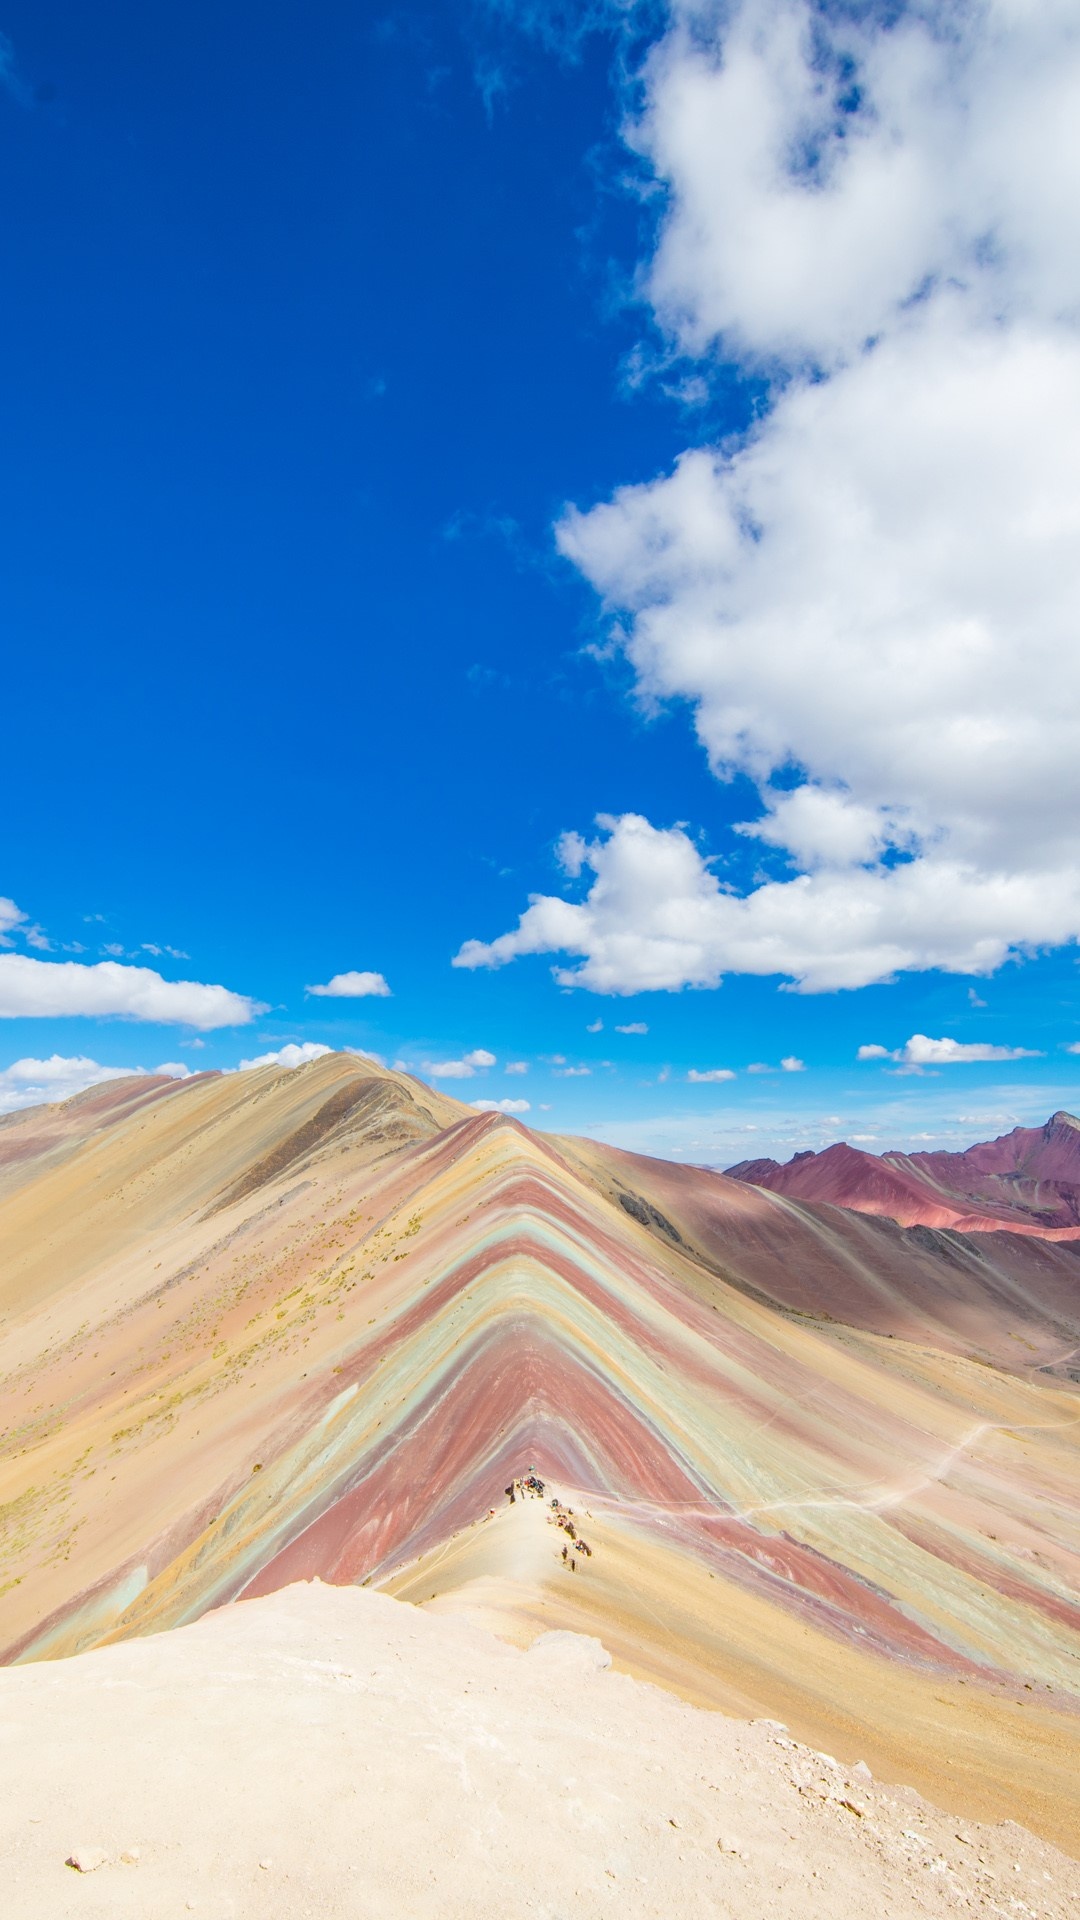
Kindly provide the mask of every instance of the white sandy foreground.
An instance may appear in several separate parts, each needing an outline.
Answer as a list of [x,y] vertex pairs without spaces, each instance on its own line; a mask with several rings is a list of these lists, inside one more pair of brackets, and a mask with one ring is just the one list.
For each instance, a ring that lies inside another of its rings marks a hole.
[[[522,1653],[466,1620],[433,1616],[377,1593],[312,1584],[218,1611],[184,1629],[55,1662],[0,1672],[0,1908],[5,1920],[61,1920],[61,1916],[227,1917],[482,1920],[561,1920],[590,1915],[872,1920],[973,1911],[1019,1919],[1080,1913],[1080,1866],[1015,1826],[971,1826],[795,1743],[773,1722],[742,1723],[695,1708],[610,1670],[598,1641],[552,1633]],[[64,1863],[74,1854],[106,1860],[86,1873]]]

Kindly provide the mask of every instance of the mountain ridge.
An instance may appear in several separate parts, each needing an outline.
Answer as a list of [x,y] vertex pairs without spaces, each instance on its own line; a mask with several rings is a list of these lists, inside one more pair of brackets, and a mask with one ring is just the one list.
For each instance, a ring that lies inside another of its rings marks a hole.
[[[1062,1845],[1080,1691],[1080,1409],[1069,1369],[1080,1344],[1080,1256],[1072,1245],[1009,1232],[943,1233],[844,1212],[482,1113],[351,1055],[327,1055],[305,1066],[118,1091],[19,1119],[25,1153],[0,1173],[0,1370],[6,1419],[0,1442],[0,1643],[10,1661],[51,1658],[172,1626],[303,1578],[373,1586],[434,1609],[478,1618],[520,1645],[553,1626],[599,1635],[622,1668],[703,1704],[782,1717],[804,1738],[989,1818],[1013,1810]],[[585,1545],[571,1571],[553,1521],[523,1551],[504,1489],[531,1466],[575,1516]],[[942,1751],[942,1716],[958,1737]]]
[[725,1169],[727,1176],[795,1198],[891,1217],[902,1225],[950,1226],[968,1234],[1002,1229],[1061,1238],[1080,1237],[1080,1119],[1060,1109],[1039,1128],[1016,1128],[992,1141],[977,1143],[964,1151],[887,1151],[877,1156],[842,1141],[818,1152],[800,1152],[784,1165],[771,1159],[743,1161]]

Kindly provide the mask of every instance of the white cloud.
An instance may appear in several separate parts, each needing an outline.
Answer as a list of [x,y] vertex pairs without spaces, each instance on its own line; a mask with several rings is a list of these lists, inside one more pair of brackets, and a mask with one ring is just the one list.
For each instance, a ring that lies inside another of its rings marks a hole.
[[984,1043],[962,1043],[948,1037],[934,1038],[918,1033],[911,1036],[901,1049],[891,1050],[876,1044],[859,1046],[856,1058],[861,1061],[890,1059],[912,1068],[957,1064],[1004,1061],[1043,1057],[1038,1050]]
[[648,1033],[649,1029],[647,1024],[643,1022],[633,1022],[622,1025],[616,1025],[615,1032],[625,1035],[644,1035]]
[[504,1098],[500,1100],[479,1100],[469,1103],[477,1111],[494,1112],[516,1115],[530,1111],[530,1101],[523,1099]]
[[782,1058],[780,1063],[782,1071],[789,1073],[806,1071],[806,1063],[796,1056],[790,1055]]
[[592,1034],[602,1032],[604,1024],[602,1020],[598,1019],[587,1025],[586,1031]]
[[1065,1051],[1071,1054],[1080,1054],[1080,1042],[1073,1042],[1065,1044]]
[[529,1069],[529,1063],[526,1061],[506,1061],[504,1068],[504,1072],[509,1075],[523,1075],[527,1073]]
[[383,975],[379,972],[365,971],[350,971],[334,975],[325,985],[308,985],[304,991],[309,995],[319,997],[390,997],[391,991]]
[[[665,189],[657,245],[641,284],[676,352],[699,356],[698,377],[718,354],[770,375],[764,411],[741,441],[686,453],[671,472],[561,520],[558,543],[602,597],[646,703],[685,699],[717,776],[746,775],[759,786],[763,812],[741,828],[790,867],[742,897],[723,893],[687,837],[625,814],[599,852],[574,833],[561,843],[565,872],[597,875],[586,903],[539,896],[511,935],[462,948],[459,965],[492,965],[526,952],[568,952],[583,964],[556,977],[604,992],[715,985],[723,970],[784,974],[809,989],[851,988],[927,967],[986,975],[1009,957],[1080,937],[1080,864],[1073,827],[1080,803],[1080,21],[1066,0],[1026,9],[1009,0],[899,10],[822,8],[801,0],[748,0],[721,8],[673,0],[669,30],[648,60],[632,140]],[[633,842],[647,881],[640,909],[617,885]]]
[[9,947],[12,943],[10,936],[13,931],[18,929],[25,922],[27,917],[10,898],[0,896],[0,945]]
[[[946,861],[970,869],[969,885],[1034,860],[1064,880],[1072,926],[1077,927],[1077,861],[1067,822],[1080,799],[1080,649],[1075,645],[1080,561],[1080,341],[1018,329],[973,334],[952,307],[916,321],[829,381],[789,387],[756,433],[731,455],[688,452],[670,476],[620,492],[611,503],[563,520],[559,543],[628,625],[626,646],[644,693],[693,703],[700,737],[718,774],[745,773],[760,783],[766,814],[744,830],[788,852],[801,869],[851,872],[891,847],[937,867]],[[769,776],[794,766],[804,777],[791,792],[774,792]],[[1046,937],[1037,915],[1031,938]]]
[[240,1060],[237,1071],[243,1071],[270,1066],[280,1066],[290,1070],[331,1052],[331,1048],[323,1043],[306,1042],[302,1043],[288,1043],[279,1048],[248,1059]]
[[39,950],[48,950],[52,945],[41,927],[30,922],[27,915],[20,910],[14,901],[6,897],[0,897],[0,947],[11,947],[14,943],[11,936],[14,931],[30,946]]
[[490,1068],[496,1064],[496,1057],[485,1049],[478,1048],[459,1059],[424,1063],[424,1071],[434,1078],[455,1079],[465,1079],[473,1077],[478,1070]]
[[190,1070],[181,1063],[168,1062],[150,1070],[140,1067],[112,1067],[103,1065],[86,1056],[65,1057],[55,1054],[44,1060],[26,1056],[0,1071],[0,1113],[6,1113],[42,1104],[61,1102],[90,1087],[112,1080],[150,1073],[181,1079],[188,1077]]
[[647,62],[644,109],[630,137],[668,187],[669,204],[645,287],[663,323],[689,353],[703,354],[721,336],[728,351],[789,365],[805,359],[827,369],[891,327],[926,287],[958,282],[987,316],[1018,310],[1053,318],[1073,307],[1080,218],[1074,193],[1080,37],[1070,0],[1046,0],[1038,9],[992,0],[974,8],[955,0],[897,9],[824,9],[805,0],[755,0],[711,10],[696,0],[672,0],[671,28]]
[[517,928],[489,943],[467,940],[453,963],[462,967],[497,967],[522,955],[559,951],[579,958],[580,965],[555,967],[556,982],[611,995],[718,985],[724,972],[789,976],[806,992],[852,988],[891,978],[900,971],[932,966],[970,974],[988,973],[1029,940],[1037,923],[1047,945],[1066,941],[1080,921],[1080,867],[1071,897],[1054,893],[1039,870],[983,874],[945,857],[907,862],[893,869],[824,870],[787,881],[769,881],[742,897],[723,888],[687,834],[679,826],[660,830],[641,816],[599,817],[603,836],[582,846],[581,864],[596,876],[584,901],[577,903],[555,896],[534,895]]
[[585,1065],[557,1067],[553,1069],[554,1077],[590,1077],[592,1069]]
[[691,1068],[685,1076],[690,1083],[701,1084],[728,1081],[735,1079],[736,1075],[733,1070],[721,1068],[702,1070]]
[[154,970],[108,961],[90,965],[76,962],[46,962],[15,954],[0,954],[0,1018],[55,1017],[118,1017],[148,1022],[181,1024],[204,1030],[247,1024],[265,1009],[260,1003],[220,986],[188,981],[166,981]]

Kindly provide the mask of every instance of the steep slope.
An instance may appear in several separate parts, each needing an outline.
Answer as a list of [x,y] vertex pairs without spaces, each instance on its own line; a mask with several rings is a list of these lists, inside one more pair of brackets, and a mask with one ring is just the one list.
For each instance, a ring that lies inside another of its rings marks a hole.
[[[967,1913],[1071,1920],[1080,1907],[1080,1866],[1016,1826],[971,1827],[800,1744],[771,1722],[749,1724],[696,1710],[610,1670],[599,1643],[557,1632],[522,1653],[463,1623],[436,1619],[379,1595],[312,1584],[221,1611],[174,1633],[0,1674],[0,1867],[5,1920],[131,1919],[196,1912],[262,1920],[510,1920],[610,1913],[645,1920],[859,1920]],[[64,1865],[74,1850],[92,1871],[79,1873]]]
[[966,1235],[953,1229],[898,1226],[895,1219],[824,1204],[809,1204],[709,1170],[650,1159],[590,1142],[565,1140],[561,1147],[622,1207],[649,1227],[659,1245],[676,1244],[724,1281],[787,1312],[925,1344],[1026,1373],[1035,1367],[1066,1379],[1080,1378],[1080,1248],[1071,1237],[1059,1242],[999,1229]]
[[[344,1055],[297,1070],[205,1079],[72,1120],[0,1205],[4,1449],[0,1637],[10,1659],[34,1660],[193,1620],[210,1607],[309,1577],[377,1585],[439,1610],[474,1612],[519,1642],[554,1624],[599,1633],[623,1666],[708,1704],[779,1715],[806,1738],[980,1815],[1019,1811],[1039,1830],[1070,1845],[1080,1689],[1080,1398],[1067,1381],[1018,1366],[1057,1364],[1079,1342],[1075,1248],[1008,1236],[989,1267],[959,1235],[928,1236],[913,1283],[913,1240],[885,1223],[805,1208],[732,1181],[534,1134]],[[502,1490],[531,1466],[547,1484],[544,1499],[510,1505]],[[552,1497],[575,1514],[572,1534],[553,1524]],[[934,1287],[957,1296],[943,1313]]]
[[784,1165],[768,1159],[741,1162],[727,1170],[729,1176],[801,1200],[890,1217],[899,1224],[951,1227],[964,1232],[994,1231],[1005,1225],[1015,1232],[1070,1238],[1080,1237],[1080,1120],[1060,1110],[1040,1128],[1018,1128],[992,1142],[978,1144],[960,1153],[935,1152],[873,1155],[840,1142],[818,1153],[803,1152]]

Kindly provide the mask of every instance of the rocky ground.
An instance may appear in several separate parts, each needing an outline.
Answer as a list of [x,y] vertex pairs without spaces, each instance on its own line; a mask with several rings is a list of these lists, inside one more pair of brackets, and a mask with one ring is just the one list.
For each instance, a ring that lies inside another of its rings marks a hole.
[[560,1920],[604,1914],[666,1920],[907,1920],[907,1916],[965,1913],[1058,1920],[1080,1913],[1080,1865],[1015,1825],[971,1825],[795,1741],[773,1721],[740,1722],[690,1706],[612,1670],[598,1640],[553,1632],[521,1652],[466,1620],[437,1616],[375,1593],[314,1583],[211,1613],[192,1626],[78,1656],[0,1672],[0,1904],[6,1920],[66,1920],[66,1915],[294,1919]]

